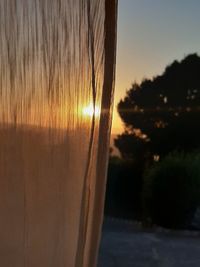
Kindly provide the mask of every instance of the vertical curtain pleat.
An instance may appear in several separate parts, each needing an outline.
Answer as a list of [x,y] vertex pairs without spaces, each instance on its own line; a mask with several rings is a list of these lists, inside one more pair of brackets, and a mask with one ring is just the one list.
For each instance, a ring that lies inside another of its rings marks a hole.
[[103,207],[105,190],[110,128],[111,122],[115,64],[117,0],[0,0],[0,7],[0,266],[7,267],[83,267],[94,267],[96,263],[103,213]]

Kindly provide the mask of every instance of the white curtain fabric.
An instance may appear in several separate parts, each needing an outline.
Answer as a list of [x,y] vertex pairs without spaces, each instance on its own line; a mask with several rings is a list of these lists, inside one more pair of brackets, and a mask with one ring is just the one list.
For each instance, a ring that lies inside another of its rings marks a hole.
[[110,127],[114,80],[115,61],[117,0],[0,0],[0,7],[0,267],[92,267],[96,264],[103,213],[103,208],[106,178],[106,168],[108,156]]

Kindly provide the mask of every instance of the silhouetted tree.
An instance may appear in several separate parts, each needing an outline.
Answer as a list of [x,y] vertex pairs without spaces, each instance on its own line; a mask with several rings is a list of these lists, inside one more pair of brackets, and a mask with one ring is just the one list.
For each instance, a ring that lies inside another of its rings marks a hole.
[[118,105],[118,112],[125,125],[125,130],[123,134],[119,135],[115,141],[115,145],[120,151],[124,158],[131,158],[137,161],[147,162],[147,160],[157,159],[165,155],[174,150],[188,152],[200,147],[200,61],[200,57],[196,54],[192,54],[185,57],[181,62],[174,61],[171,65],[167,66],[163,74],[152,79],[145,79],[140,84],[134,83],[131,88],[127,92],[125,98],[120,101]]

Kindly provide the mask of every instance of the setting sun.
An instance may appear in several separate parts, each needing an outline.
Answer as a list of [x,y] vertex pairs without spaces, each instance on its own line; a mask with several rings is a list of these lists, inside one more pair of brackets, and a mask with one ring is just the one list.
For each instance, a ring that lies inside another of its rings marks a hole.
[[92,117],[94,114],[95,116],[96,117],[100,116],[100,108],[97,106],[96,105],[94,109],[94,107],[92,103],[90,104],[82,109],[84,110],[82,111],[84,116],[87,116]]

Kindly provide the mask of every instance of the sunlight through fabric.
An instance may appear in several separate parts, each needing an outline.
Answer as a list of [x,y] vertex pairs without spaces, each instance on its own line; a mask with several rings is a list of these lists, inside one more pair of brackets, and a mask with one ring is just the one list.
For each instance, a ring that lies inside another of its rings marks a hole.
[[92,117],[94,116],[96,117],[100,116],[100,108],[97,106],[94,107],[92,104],[89,105],[83,108],[83,115],[86,116]]
[[110,129],[115,75],[117,0],[16,0],[12,1],[0,0],[0,218],[0,266],[27,267],[91,267],[96,266],[103,214],[107,162],[108,158]]

